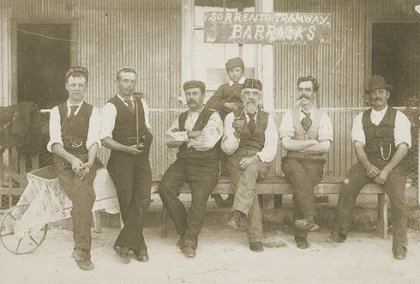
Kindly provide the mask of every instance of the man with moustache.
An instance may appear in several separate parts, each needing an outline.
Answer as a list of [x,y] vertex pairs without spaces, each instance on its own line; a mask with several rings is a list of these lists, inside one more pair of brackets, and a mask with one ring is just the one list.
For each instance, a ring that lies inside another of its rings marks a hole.
[[[218,111],[223,121],[227,114],[235,110],[239,110],[243,108],[241,97],[241,91],[244,80],[244,75],[245,69],[243,60],[239,57],[235,57],[228,60],[225,65],[226,71],[231,82],[220,85],[211,98],[207,101],[206,106],[207,107]],[[212,194],[212,196],[219,207],[232,207],[234,195],[232,194],[224,201],[220,194]],[[227,157],[221,152],[221,175],[227,175],[226,163]]]
[[102,144],[112,150],[107,167],[116,188],[122,220],[124,225],[115,242],[114,249],[121,261],[126,264],[130,262],[129,254],[130,250],[134,251],[137,260],[143,262],[148,261],[147,247],[143,235],[143,228],[145,216],[149,208],[152,178],[149,157],[149,150],[153,138],[149,121],[149,110],[142,94],[133,94],[137,83],[137,72],[131,68],[122,68],[117,72],[116,79],[117,94],[106,103],[102,110],[103,119]]
[[387,83],[383,77],[375,75],[370,79],[369,86],[366,91],[371,99],[372,107],[356,116],[353,122],[352,133],[352,139],[358,162],[350,169],[339,196],[335,222],[332,233],[327,239],[327,241],[340,243],[345,241],[352,219],[352,215],[356,198],[363,186],[369,183],[375,183],[383,185],[391,203],[391,217],[393,228],[393,258],[398,259],[405,259],[407,251],[407,207],[405,197],[405,188],[406,176],[401,166],[403,160],[411,146],[411,134],[410,130],[411,124],[407,117],[401,112],[389,106],[388,101],[392,87]]
[[[178,148],[177,159],[167,170],[162,178],[159,188],[159,193],[162,201],[173,221],[180,238],[177,244],[186,257],[195,257],[198,243],[198,236],[203,224],[206,212],[206,205],[210,194],[218,182],[219,164],[219,148],[218,143],[223,133],[223,124],[219,114],[205,107],[203,103],[205,92],[205,84],[200,81],[188,81],[183,84],[188,110],[179,115],[167,132],[168,140],[167,145],[171,148]],[[179,189],[184,183],[188,184],[191,190],[192,201],[188,213],[179,198]]]
[[249,247],[252,251],[259,252],[263,251],[262,240],[262,217],[257,194],[257,179],[263,179],[267,174],[276,155],[278,138],[276,126],[272,115],[258,108],[262,101],[262,82],[256,79],[246,79],[241,90],[241,99],[244,105],[243,110],[235,110],[227,115],[224,124],[225,128],[222,140],[222,150],[229,155],[227,165],[232,187],[235,188],[235,195],[232,210],[232,216],[227,226],[238,230],[241,216],[246,216],[248,224],[247,233],[249,243]]
[[318,108],[316,103],[318,94],[319,86],[317,79],[311,76],[306,76],[298,79],[297,84],[297,90],[299,99],[298,103],[298,107],[289,111],[283,116],[280,128],[280,136],[283,148],[288,152],[282,160],[281,167],[287,180],[291,183],[295,191],[293,196],[294,204],[294,238],[298,248],[305,249],[309,247],[307,239],[309,230],[314,230],[317,228],[315,207],[314,188],[321,180],[323,175],[324,165],[326,161],[325,154],[329,151],[333,136],[332,125],[330,119],[326,113]]
[[46,148],[53,153],[54,167],[61,185],[73,205],[71,212],[73,223],[74,249],[71,257],[75,260],[81,270],[90,270],[94,268],[90,255],[91,245],[91,213],[95,197],[93,183],[97,169],[102,165],[96,157],[97,150],[100,146],[100,115],[97,109],[84,101],[89,75],[86,67],[76,66],[69,69],[66,74],[66,86],[69,96],[68,100],[64,103],[55,107],[51,110],[49,128],[50,140]]

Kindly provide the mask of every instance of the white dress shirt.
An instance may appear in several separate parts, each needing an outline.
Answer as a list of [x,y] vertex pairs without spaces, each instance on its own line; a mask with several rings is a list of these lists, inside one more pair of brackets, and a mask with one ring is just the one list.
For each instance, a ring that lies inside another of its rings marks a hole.
[[187,131],[192,131],[195,124],[203,108],[196,112],[188,111],[187,118],[185,122],[185,127],[186,131],[178,131],[179,129],[179,122],[178,118],[173,122],[171,126],[166,133],[168,141],[174,141],[187,142],[187,148],[193,147],[196,151],[206,151],[214,147],[217,142],[219,141],[223,134],[223,123],[221,119],[219,114],[215,112],[211,115],[206,125],[199,136],[196,138],[188,139]]
[[[50,139],[47,145],[47,150],[52,153],[52,148],[53,144],[57,143],[63,145],[62,135],[61,128],[61,120],[58,108],[56,105],[50,112],[49,131],[50,135]],[[89,149],[93,144],[97,143],[100,148],[101,144],[100,140],[101,126],[101,118],[99,110],[95,107],[93,107],[89,122],[89,126],[86,144],[86,148]],[[67,116],[68,118],[70,116],[71,110],[69,101],[67,101],[67,107],[68,111]],[[78,107],[75,112],[75,115],[77,115],[83,102],[77,104]]]
[[[394,142],[396,147],[402,143],[406,143],[410,149],[411,145],[411,123],[405,114],[397,110],[395,121],[394,136]],[[354,117],[351,135],[353,142],[357,141],[363,144],[366,144],[365,135],[363,129],[362,116],[363,118],[363,112]],[[379,125],[386,113],[388,106],[386,108],[380,111],[375,111],[373,108],[370,115],[371,122],[375,125]]]
[[[262,162],[270,162],[274,160],[276,156],[277,151],[278,139],[278,135],[276,126],[273,117],[269,113],[268,118],[267,126],[265,132],[265,141],[263,149],[255,154],[259,156],[259,157]],[[224,124],[224,128],[225,128],[221,147],[224,152],[229,155],[233,154],[238,148],[240,143],[240,138],[236,138],[234,134],[235,130],[233,127],[233,122],[235,117],[233,111],[226,116]],[[249,121],[249,116],[245,113],[247,124]],[[258,114],[254,117],[257,121]]]
[[[320,118],[318,132],[318,141],[321,142],[329,139],[332,143],[333,137],[333,130],[331,121],[329,117],[326,113],[323,113]],[[293,122],[293,117],[292,110],[289,110],[283,115],[279,129],[281,139],[285,137],[289,137],[294,138],[295,130]],[[299,116],[300,122],[305,116],[302,111],[299,111]],[[313,116],[313,112],[309,110],[311,120]]]
[[[102,121],[102,125],[101,138],[103,139],[108,137],[113,139],[112,133],[115,126],[115,122],[117,114],[117,110],[114,104],[108,102],[101,108]],[[148,106],[143,98],[141,98],[142,106],[143,104],[145,123],[150,132],[151,127],[149,117],[149,110]],[[127,107],[128,105],[121,96],[118,93],[117,96]],[[134,97],[131,95],[130,99],[133,105],[135,105]]]

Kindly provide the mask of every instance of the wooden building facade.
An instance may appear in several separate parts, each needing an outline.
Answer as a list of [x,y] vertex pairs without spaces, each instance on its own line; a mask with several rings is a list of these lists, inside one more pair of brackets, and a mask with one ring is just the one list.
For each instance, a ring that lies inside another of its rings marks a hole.
[[[264,86],[264,101],[267,109],[275,114],[279,125],[283,111],[294,106],[296,99],[296,82],[299,76],[312,75],[318,78],[320,83],[319,99],[321,107],[326,109],[332,118],[335,132],[332,150],[328,157],[326,175],[343,176],[355,160],[349,136],[352,118],[366,106],[366,98],[363,91],[370,76],[374,74],[383,75],[396,87],[392,102],[397,106],[417,106],[420,95],[420,23],[420,15],[414,9],[420,0],[246,0],[242,1],[226,0],[0,0],[0,94],[0,105],[5,106],[24,100],[30,100],[38,103],[44,110],[65,100],[64,71],[71,65],[84,65],[90,73],[87,101],[100,107],[115,94],[115,73],[120,67],[129,66],[138,70],[138,90],[146,95],[151,111],[151,121],[155,139],[151,154],[153,175],[161,175],[175,156],[166,149],[164,133],[170,123],[183,108],[179,100],[182,96],[182,82],[189,79],[201,79],[207,83],[209,96],[218,85],[226,81],[224,62],[232,56],[242,56],[246,62],[246,76],[262,79]],[[269,45],[203,44],[203,11],[246,11],[331,13],[331,43],[322,45]],[[413,165],[413,172],[418,176],[418,152]],[[280,150],[274,171],[280,175]],[[100,155],[105,159],[107,155],[104,150]],[[418,127],[414,136],[418,137]]]

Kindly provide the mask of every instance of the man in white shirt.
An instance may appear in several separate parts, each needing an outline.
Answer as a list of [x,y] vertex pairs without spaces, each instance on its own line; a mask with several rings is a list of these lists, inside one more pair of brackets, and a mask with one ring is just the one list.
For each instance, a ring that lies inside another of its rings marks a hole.
[[406,177],[401,167],[401,163],[411,145],[411,123],[403,113],[389,106],[388,101],[392,87],[387,83],[383,77],[375,75],[371,78],[367,92],[371,100],[372,107],[354,118],[352,130],[352,139],[358,162],[350,169],[339,196],[335,222],[332,234],[326,240],[333,242],[344,242],[352,220],[352,216],[355,200],[363,186],[369,183],[383,184],[391,202],[391,218],[393,226],[393,255],[395,259],[404,259],[407,251],[407,208],[404,194]]
[[107,166],[108,170],[116,188],[120,208],[121,216],[124,226],[120,232],[114,245],[114,250],[122,262],[126,264],[130,262],[129,251],[133,251],[138,261],[145,262],[149,259],[147,248],[143,235],[143,227],[145,215],[149,209],[152,179],[151,169],[149,159],[149,150],[153,137],[151,133],[148,108],[143,95],[133,93],[137,83],[137,72],[131,68],[122,68],[117,73],[116,78],[117,94],[106,103],[102,109],[103,122],[102,127],[102,144],[112,150]]
[[95,197],[93,186],[93,181],[96,175],[96,170],[102,165],[96,157],[97,150],[100,146],[100,116],[97,109],[84,101],[88,80],[88,71],[83,67],[77,66],[69,69],[66,74],[66,88],[70,98],[64,103],[51,109],[49,126],[50,138],[47,149],[54,154],[54,166],[60,182],[66,194],[73,204],[71,214],[73,222],[74,246],[73,257],[81,270],[91,270],[95,267],[91,261],[91,213]]
[[233,111],[226,116],[224,134],[222,140],[222,149],[228,156],[227,167],[231,181],[232,186],[236,189],[232,210],[232,216],[227,226],[238,230],[241,216],[246,216],[248,223],[247,233],[249,244],[249,248],[253,251],[258,252],[263,251],[262,240],[262,217],[256,190],[257,179],[263,179],[267,174],[276,155],[278,139],[277,129],[273,117],[268,113],[259,108],[262,102],[262,82],[256,79],[246,79],[242,88],[241,97],[244,107],[243,109]]
[[314,187],[321,181],[326,160],[324,155],[329,151],[333,136],[333,132],[331,122],[327,114],[317,107],[317,100],[319,85],[317,79],[311,76],[298,78],[297,85],[297,89],[299,97],[298,103],[298,107],[288,112],[283,116],[280,128],[280,135],[283,147],[287,152],[286,156],[282,159],[282,169],[285,174],[286,178],[293,186],[294,190],[294,236],[297,246],[302,249],[310,247],[307,238],[308,232],[316,227],[316,218],[314,194]]
[[[177,244],[186,257],[195,257],[198,243],[198,237],[203,224],[206,212],[206,205],[210,194],[218,182],[219,168],[219,147],[218,143],[223,133],[223,124],[219,114],[205,107],[203,103],[205,92],[205,84],[200,81],[188,81],[183,84],[188,110],[182,113],[173,123],[167,132],[168,139],[167,144],[169,148],[178,148],[177,159],[167,170],[162,178],[159,188],[159,193],[162,201],[173,221],[180,238]],[[185,182],[190,186],[192,198],[191,209],[187,212],[184,205],[179,199],[179,189]]]

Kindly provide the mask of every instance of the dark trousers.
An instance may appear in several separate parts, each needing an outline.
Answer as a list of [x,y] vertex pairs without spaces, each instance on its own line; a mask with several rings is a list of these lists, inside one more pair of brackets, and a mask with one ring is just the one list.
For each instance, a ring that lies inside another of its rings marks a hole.
[[144,219],[150,205],[152,178],[151,169],[147,152],[137,156],[116,152],[112,152],[108,164],[108,170],[116,188],[117,195],[120,208],[121,216],[124,226],[120,232],[115,242],[115,246],[126,247],[133,250],[138,250],[141,248],[146,248],[146,246],[143,234]]
[[[405,186],[406,178],[401,167],[397,166],[389,175],[384,185],[385,191],[389,197],[391,205],[391,220],[393,227],[393,248],[402,247],[407,248],[407,208],[405,198]],[[340,193],[336,211],[336,217],[333,232],[346,235],[348,231],[352,221],[354,205],[357,197],[364,185],[375,182],[366,175],[366,170],[360,162],[357,162],[350,170],[347,176],[348,182],[345,182]],[[385,164],[383,163],[374,163],[378,168],[382,168]]]
[[[163,204],[167,209],[175,225],[177,232],[184,237],[184,242],[191,245],[196,249],[198,242],[198,235],[202,228],[206,212],[206,206],[210,194],[218,182],[218,160],[212,161],[204,159],[190,159],[177,159],[167,170],[162,178],[159,188],[159,193],[162,200]],[[183,204],[179,199],[179,188],[186,182],[191,189],[192,201],[191,206],[188,212]]]
[[[91,216],[93,204],[96,197],[93,187],[93,183],[98,168],[102,166],[100,162],[96,159],[94,164],[87,175],[81,180],[80,176],[76,175],[72,169],[71,164],[57,155],[54,155],[54,165],[59,181],[67,196],[72,202],[71,214],[73,223],[73,228],[74,248],[78,248],[83,249],[90,253],[91,245]],[[86,163],[88,159],[88,154],[73,154]]]
[[[292,185],[294,189],[294,193],[293,197],[294,203],[294,220],[305,218],[316,218],[314,188],[322,179],[324,166],[324,161],[305,159],[292,158],[285,156],[282,161],[282,170],[285,174],[286,178]],[[307,238],[308,230],[300,229],[294,227],[294,235],[297,237]]]

